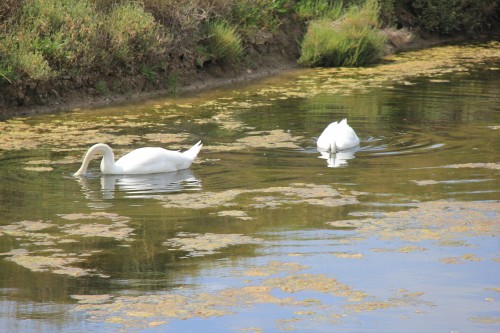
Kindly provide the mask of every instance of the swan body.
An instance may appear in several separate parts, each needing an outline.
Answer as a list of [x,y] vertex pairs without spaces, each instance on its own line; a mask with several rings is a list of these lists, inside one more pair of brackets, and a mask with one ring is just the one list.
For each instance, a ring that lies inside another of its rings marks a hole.
[[333,153],[358,146],[360,141],[354,130],[347,124],[347,120],[344,119],[338,123],[339,122],[334,122],[328,125],[317,140],[317,148],[324,151],[328,151]]
[[172,172],[189,168],[192,163],[197,156],[202,146],[201,140],[187,151],[183,152],[167,150],[159,147],[147,147],[137,149],[123,156],[115,162],[114,159],[114,154],[111,148],[106,144],[101,143],[93,145],[87,152],[80,168],[74,175],[79,176],[86,173],[90,161],[96,153],[102,153],[103,155],[100,167],[102,174],[125,175],[130,175]]

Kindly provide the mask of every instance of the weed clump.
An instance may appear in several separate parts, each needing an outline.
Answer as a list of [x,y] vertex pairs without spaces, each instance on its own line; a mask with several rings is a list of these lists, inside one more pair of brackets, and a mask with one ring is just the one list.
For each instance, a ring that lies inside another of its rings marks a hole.
[[377,2],[373,0],[367,0],[363,5],[350,7],[342,11],[337,7],[334,11],[323,9],[320,18],[311,21],[301,44],[301,56],[298,63],[307,66],[358,66],[371,63],[381,58],[385,37],[378,30],[378,15],[379,7]]
[[221,21],[216,21],[212,22],[209,22],[207,26],[206,50],[212,61],[213,62],[219,61],[228,63],[229,62],[239,61],[243,53],[242,40],[235,27]]

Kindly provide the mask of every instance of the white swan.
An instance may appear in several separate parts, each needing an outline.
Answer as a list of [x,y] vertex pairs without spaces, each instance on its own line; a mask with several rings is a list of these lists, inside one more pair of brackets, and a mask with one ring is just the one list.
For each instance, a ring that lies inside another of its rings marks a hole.
[[328,125],[317,140],[317,146],[319,150],[328,151],[333,153],[358,146],[360,141],[354,130],[347,124],[347,120],[343,119],[340,123],[334,122]]
[[117,175],[134,174],[145,174],[171,172],[189,168],[192,163],[197,156],[202,146],[201,140],[191,148],[185,152],[173,151],[157,147],[150,147],[140,148],[133,151],[120,158],[118,161],[114,162],[114,154],[111,148],[106,144],[100,143],[93,146],[88,150],[80,168],[74,175],[79,176],[86,173],[89,163],[93,156],[97,153],[102,153],[103,155],[100,167],[103,174],[113,174]]

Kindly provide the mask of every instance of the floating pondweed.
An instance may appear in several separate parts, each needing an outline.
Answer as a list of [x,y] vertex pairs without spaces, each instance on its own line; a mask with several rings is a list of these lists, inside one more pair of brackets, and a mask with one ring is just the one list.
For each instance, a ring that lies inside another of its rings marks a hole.
[[180,250],[189,252],[189,256],[199,256],[218,253],[221,248],[235,245],[250,244],[259,244],[264,243],[262,239],[246,236],[239,234],[215,234],[209,233],[205,234],[187,233],[178,233],[176,238],[172,238],[164,242],[163,245]]
[[[79,302],[74,310],[87,313],[91,321],[119,324],[125,330],[165,325],[174,320],[185,320],[193,318],[206,318],[226,316],[243,311],[248,308],[271,304],[283,307],[282,311],[289,311],[290,315],[297,316],[291,322],[289,317],[275,319],[279,327],[284,328],[293,323],[299,323],[305,320],[318,323],[338,324],[342,319],[356,313],[398,307],[414,307],[432,305],[420,299],[422,292],[412,292],[402,289],[393,297],[383,300],[351,287],[333,278],[320,274],[295,274],[297,272],[308,268],[299,264],[271,262],[267,265],[250,268],[244,275],[260,282],[246,281],[252,285],[236,288],[228,288],[214,292],[179,293],[173,292],[164,294],[160,293],[151,295],[137,296],[81,295],[71,296]],[[302,293],[312,293],[322,296],[332,295],[340,298],[334,305],[324,303],[318,299],[302,297]],[[275,296],[277,289],[285,293],[282,297]],[[268,276],[284,274],[288,275],[274,278]]]
[[[0,232],[15,239],[23,247],[1,254],[9,260],[34,272],[49,272],[73,276],[93,275],[103,277],[108,277],[92,269],[84,269],[77,265],[101,250],[72,251],[68,253],[62,249],[55,247],[79,242],[79,237],[97,237],[108,238],[123,242],[130,242],[134,229],[127,226],[131,219],[114,213],[96,212],[87,214],[74,213],[70,214],[58,214],[63,220],[78,221],[80,223],[63,224],[52,221],[27,221],[16,222],[0,227]],[[107,222],[108,223],[96,223],[96,221]]]
[[[197,209],[224,206],[224,207],[238,205],[250,208],[276,208],[283,205],[305,204],[332,207],[353,204],[358,202],[355,196],[350,194],[342,194],[331,186],[325,185],[299,183],[295,183],[288,186],[264,188],[260,189],[246,190],[237,189],[218,192],[187,193],[164,196],[160,199],[164,202],[164,207],[171,208],[188,208]],[[244,203],[236,200],[239,196],[245,194],[245,199]],[[267,195],[263,197],[262,194],[275,194],[272,196]]]
[[[379,218],[374,218],[328,222],[326,224],[336,227],[340,225],[355,225],[358,232],[366,237],[374,235],[382,239],[389,240],[395,239],[407,242],[415,243],[427,241],[432,241],[441,246],[468,246],[464,238],[475,236],[493,235],[500,233],[500,228],[496,221],[500,213],[500,207],[498,202],[467,202],[435,201],[419,203],[416,207],[401,211],[385,213]],[[371,250],[377,252],[396,252],[407,253],[424,251],[428,249],[414,244],[394,249],[383,249],[377,248]],[[443,258],[440,262],[451,263],[458,263],[464,260],[474,261],[481,259],[474,256],[458,258]]]

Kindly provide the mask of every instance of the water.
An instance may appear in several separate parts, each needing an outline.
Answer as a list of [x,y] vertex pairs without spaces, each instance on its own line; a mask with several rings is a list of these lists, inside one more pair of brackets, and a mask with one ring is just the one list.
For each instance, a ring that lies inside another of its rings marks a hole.
[[[499,287],[499,215],[500,45],[495,43],[443,47],[387,58],[384,64],[372,68],[295,70],[265,80],[179,98],[169,98],[95,110],[75,110],[60,114],[10,120],[0,124],[0,326],[7,332],[116,332],[273,332],[287,330],[299,332],[497,332],[500,328]],[[185,150],[200,139],[205,144],[192,169],[170,174],[135,176],[101,176],[97,160],[92,162],[87,177],[73,178],[86,148],[98,141],[110,143],[118,156],[136,147],[155,146]],[[360,136],[361,148],[342,156],[320,156],[314,142],[328,123],[345,117]]]

